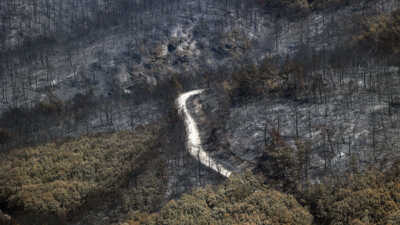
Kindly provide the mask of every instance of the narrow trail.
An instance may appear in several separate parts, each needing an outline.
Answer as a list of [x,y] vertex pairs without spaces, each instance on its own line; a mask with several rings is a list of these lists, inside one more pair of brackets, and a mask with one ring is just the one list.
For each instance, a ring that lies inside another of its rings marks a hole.
[[230,176],[232,172],[228,170],[222,165],[218,163],[209,156],[203,149],[199,132],[198,127],[196,123],[190,113],[187,107],[187,101],[190,97],[201,94],[205,90],[192,90],[194,91],[187,92],[182,94],[177,98],[176,103],[180,113],[184,120],[187,136],[187,147],[190,154],[194,157],[200,161],[200,163],[208,167],[217,172],[223,176],[228,177]]

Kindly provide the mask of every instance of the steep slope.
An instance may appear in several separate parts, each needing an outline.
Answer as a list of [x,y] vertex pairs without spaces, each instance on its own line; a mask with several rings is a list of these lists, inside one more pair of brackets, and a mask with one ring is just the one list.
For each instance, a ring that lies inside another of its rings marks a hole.
[[145,214],[127,221],[127,224],[132,225],[136,224],[145,225],[165,224],[166,225],[205,225],[209,224],[222,225],[228,224],[237,225],[245,224],[264,225],[279,225],[288,224],[311,225],[313,220],[311,215],[291,196],[270,189],[255,177],[248,173],[239,176],[235,175],[230,177],[223,185],[214,188],[210,187],[194,190],[190,193],[184,195],[178,200],[171,201],[156,214],[150,215]]
[[[8,154],[1,154],[0,163],[0,202],[15,219],[22,224],[70,224],[77,218],[84,222],[82,218],[100,211],[104,210],[108,216],[112,215],[122,219],[127,210],[140,210],[149,212],[158,208],[165,197],[167,177],[166,163],[159,151],[158,126],[149,126],[137,129],[133,132],[124,132],[82,137],[60,143],[51,143],[40,146],[16,150]],[[105,223],[111,223],[107,219]],[[90,224],[96,224],[93,220]]]
[[188,109],[187,104],[188,99],[193,96],[201,94],[205,90],[192,90],[194,91],[187,92],[180,95],[177,100],[177,106],[185,122],[187,138],[187,147],[190,154],[198,160],[204,165],[212,169],[223,176],[228,177],[231,175],[231,171],[227,170],[224,166],[218,163],[207,154],[204,150],[202,145],[197,123],[195,122]]

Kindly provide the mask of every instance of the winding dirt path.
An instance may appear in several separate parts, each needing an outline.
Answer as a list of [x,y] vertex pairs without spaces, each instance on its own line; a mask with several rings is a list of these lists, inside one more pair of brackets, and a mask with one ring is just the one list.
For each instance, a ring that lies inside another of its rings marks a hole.
[[190,97],[201,94],[205,90],[192,90],[194,91],[187,92],[182,94],[177,98],[176,103],[180,113],[184,120],[187,136],[187,147],[190,154],[194,157],[200,161],[200,163],[212,169],[217,172],[223,176],[228,177],[230,176],[232,172],[228,170],[222,165],[218,163],[209,156],[203,149],[199,132],[198,127],[196,123],[190,113],[187,107],[187,101]]

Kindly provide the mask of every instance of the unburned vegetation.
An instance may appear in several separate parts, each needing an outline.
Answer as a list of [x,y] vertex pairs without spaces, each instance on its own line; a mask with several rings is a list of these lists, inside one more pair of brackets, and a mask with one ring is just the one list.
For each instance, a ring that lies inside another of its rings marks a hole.
[[[166,179],[163,160],[159,158],[158,145],[158,128],[154,126],[150,126],[137,129],[133,132],[122,132],[110,134],[101,134],[83,137],[58,143],[52,143],[30,148],[17,149],[7,154],[2,154],[0,160],[0,201],[7,203],[6,208],[13,211],[16,218],[22,224],[38,224],[44,221],[49,224],[61,224],[86,210],[94,208],[100,203],[111,196],[119,196],[115,193],[121,188],[133,183],[132,192],[140,192],[141,198],[131,199],[131,207],[144,210],[154,210],[159,204],[164,195],[165,187],[163,183]],[[147,173],[149,162],[157,164],[151,168],[154,173]],[[150,191],[147,196],[141,191],[144,187],[152,188],[145,191]],[[148,174],[145,178],[141,177],[143,173]]]
[[242,175],[236,175],[232,177],[222,185],[193,190],[190,194],[185,194],[178,200],[171,200],[158,214],[148,215],[142,215],[139,217],[133,218],[127,222],[129,225],[138,224],[193,225],[199,225],[214,224],[218,225],[229,224],[235,225],[244,224],[297,224],[302,225],[311,224],[312,220],[312,216],[299,204],[293,196],[287,195],[271,189],[264,185],[260,179],[248,172]]

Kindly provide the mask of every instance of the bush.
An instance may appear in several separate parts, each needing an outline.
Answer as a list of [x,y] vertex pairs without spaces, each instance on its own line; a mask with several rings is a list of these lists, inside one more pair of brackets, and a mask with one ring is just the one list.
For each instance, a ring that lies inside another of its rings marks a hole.
[[132,133],[124,132],[83,137],[59,144],[51,143],[37,147],[20,149],[1,155],[0,160],[0,202],[7,202],[10,210],[26,214],[41,215],[49,215],[58,217],[68,216],[87,203],[88,199],[100,194],[112,193],[124,182],[129,178],[128,174],[136,170],[142,157],[152,150],[157,143],[157,127],[146,127]]
[[374,224],[378,225],[391,224],[399,224],[400,200],[400,182],[398,175],[400,171],[397,166],[394,166],[386,172],[381,172],[375,169],[370,170],[360,174],[348,174],[340,178],[320,184],[313,185],[305,194],[305,198],[318,224]]
[[249,173],[246,173],[240,176],[232,176],[226,183],[215,188],[209,187],[198,189],[189,194],[185,194],[178,200],[174,200],[170,202],[156,215],[149,215],[143,220],[132,220],[130,224],[197,225],[207,224],[221,225],[230,224],[234,225],[251,224],[257,225],[266,224],[276,225],[283,224],[297,224],[299,225],[312,224],[312,216],[291,196],[272,190],[267,187],[258,179]]

